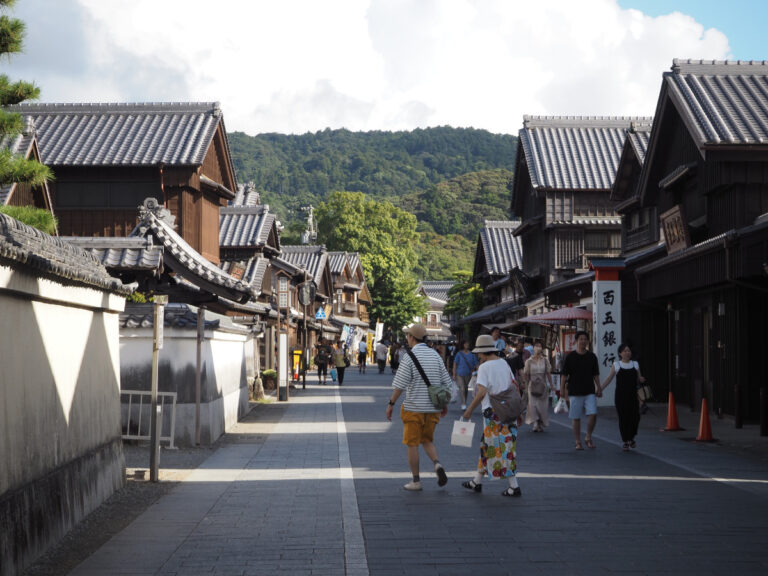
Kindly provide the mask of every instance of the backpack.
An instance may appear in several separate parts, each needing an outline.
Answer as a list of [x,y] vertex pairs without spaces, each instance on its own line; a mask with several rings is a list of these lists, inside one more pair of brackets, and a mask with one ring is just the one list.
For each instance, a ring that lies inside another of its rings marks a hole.
[[422,378],[428,388],[430,399],[434,407],[439,410],[443,410],[449,405],[451,398],[451,392],[450,387],[442,384],[432,385],[426,375],[421,365],[415,355],[409,348],[405,350],[410,357]]

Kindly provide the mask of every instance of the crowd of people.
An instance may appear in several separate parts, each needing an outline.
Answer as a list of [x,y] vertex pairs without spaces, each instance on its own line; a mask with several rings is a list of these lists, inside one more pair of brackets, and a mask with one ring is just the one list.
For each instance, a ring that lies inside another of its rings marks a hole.
[[[501,494],[506,497],[520,497],[522,492],[517,480],[516,450],[519,427],[526,423],[534,433],[542,433],[548,425],[551,403],[559,398],[566,401],[576,450],[595,449],[593,434],[597,418],[597,400],[612,380],[616,379],[615,400],[623,451],[635,449],[640,416],[637,387],[645,381],[628,345],[623,343],[618,349],[620,360],[614,363],[607,378],[601,383],[597,356],[588,349],[589,339],[587,332],[580,331],[575,334],[575,349],[562,359],[558,351],[546,352],[541,342],[523,336],[507,342],[496,327],[490,334],[478,336],[473,348],[468,340],[435,343],[427,341],[427,329],[419,323],[404,328],[405,342],[380,340],[374,344],[372,353],[379,374],[384,374],[388,363],[394,378],[392,384],[393,391],[386,409],[386,418],[390,420],[399,397],[405,395],[400,410],[403,427],[403,442],[407,447],[412,480],[405,485],[406,490],[417,491],[422,489],[419,471],[419,446],[432,461],[440,487],[448,481],[434,442],[434,431],[442,416],[447,415],[447,406],[436,406],[429,391],[431,386],[450,386],[458,397],[464,419],[468,420],[479,405],[483,419],[479,440],[477,470],[474,476],[461,484],[470,491],[481,492],[484,478],[496,479],[505,478],[509,484]],[[345,369],[351,365],[352,354],[344,343],[320,340],[315,347],[314,363],[317,368],[318,383],[325,385],[329,378],[343,386]],[[526,408],[520,416],[510,421],[502,421],[494,409],[492,399],[511,387],[521,394]],[[365,375],[369,356],[368,343],[363,339],[356,350],[358,372]],[[584,418],[587,422],[582,438],[582,423]]]

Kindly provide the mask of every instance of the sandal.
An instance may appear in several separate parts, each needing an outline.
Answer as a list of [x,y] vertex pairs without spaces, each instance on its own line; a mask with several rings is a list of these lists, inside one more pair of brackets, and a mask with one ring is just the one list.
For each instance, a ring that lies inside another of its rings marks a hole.
[[576,442],[575,440],[575,449],[578,450],[584,450],[584,448],[581,442],[577,440]]
[[591,448],[589,449],[594,449],[595,447],[595,445],[591,438],[586,438],[586,436],[584,441],[587,447]]
[[519,487],[512,489],[511,487],[504,490],[501,494],[502,496],[509,497],[520,497],[521,495],[521,490]]
[[636,443],[634,439],[629,442],[629,447],[633,449],[637,448],[636,447]]
[[461,484],[464,488],[471,490],[477,493],[483,492],[482,491],[482,483],[479,484],[474,482],[474,480],[469,480],[471,481],[466,481]]
[[626,452],[627,450],[628,452],[630,448],[630,444],[628,442],[624,442],[622,446],[622,450]]

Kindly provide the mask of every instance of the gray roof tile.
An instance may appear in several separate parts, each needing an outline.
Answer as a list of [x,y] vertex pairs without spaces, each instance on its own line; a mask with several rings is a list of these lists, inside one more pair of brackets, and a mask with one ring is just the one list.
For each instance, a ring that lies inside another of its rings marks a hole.
[[664,73],[664,82],[699,146],[710,145],[733,145],[768,144],[768,61],[724,61],[682,60],[674,59],[671,72]]
[[219,235],[219,243],[221,248],[231,248],[244,247],[261,248],[266,246],[271,231],[276,221],[276,216],[269,211],[269,205],[255,205],[253,206],[229,206],[220,208]]
[[222,260],[220,268],[229,274],[232,274],[235,268],[243,269],[242,280],[251,286],[255,290],[261,291],[265,274],[269,266],[269,259],[256,255],[243,260],[231,259],[233,260]]
[[32,117],[35,123],[42,159],[45,164],[53,166],[72,165],[107,166],[122,165],[201,165],[217,129],[221,125],[224,133],[222,114],[218,103],[176,103],[23,104],[8,107],[8,109]]
[[610,190],[613,184],[627,130],[633,122],[649,125],[651,118],[609,117],[548,117],[524,116],[524,126],[519,135],[534,188],[579,190],[584,189]]
[[108,269],[117,271],[124,270],[155,270],[162,273],[163,261],[163,247],[153,245],[151,237],[62,237],[62,239],[91,253]]
[[328,253],[324,246],[286,245],[281,246],[281,258],[300,269],[305,270],[309,273],[310,277],[316,281],[322,273],[328,261]]
[[448,292],[456,283],[452,281],[421,281],[419,287],[428,298],[448,302]]
[[495,221],[485,220],[485,226],[480,232],[480,240],[484,251],[487,271],[489,275],[505,275],[513,268],[522,268],[522,246],[520,238],[513,235],[513,233],[520,223],[519,221]]
[[328,252],[328,256],[330,269],[333,275],[339,275],[343,273],[344,267],[348,262],[348,256],[346,252],[333,251],[335,252]]
[[110,276],[104,266],[90,253],[68,243],[60,238],[50,236],[0,212],[0,262],[5,262],[30,268],[41,274],[52,277],[59,281],[92,287],[120,294],[127,295],[132,291],[117,279]]

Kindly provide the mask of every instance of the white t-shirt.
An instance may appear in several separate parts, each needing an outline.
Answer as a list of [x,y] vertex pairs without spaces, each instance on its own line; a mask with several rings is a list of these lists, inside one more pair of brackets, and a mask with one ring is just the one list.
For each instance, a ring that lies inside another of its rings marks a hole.
[[359,346],[359,352],[362,353],[366,353],[367,351],[367,343],[364,341],[360,341]]
[[477,372],[477,384],[484,387],[487,393],[483,398],[481,402],[481,407],[483,411],[491,406],[488,394],[497,394],[506,390],[512,383],[515,379],[507,362],[502,358],[487,361],[480,365]]
[[634,368],[639,371],[639,366],[638,362],[634,361],[630,361],[629,363],[625,363],[622,361],[617,361],[612,365],[617,373],[620,368],[626,369],[630,369]]

